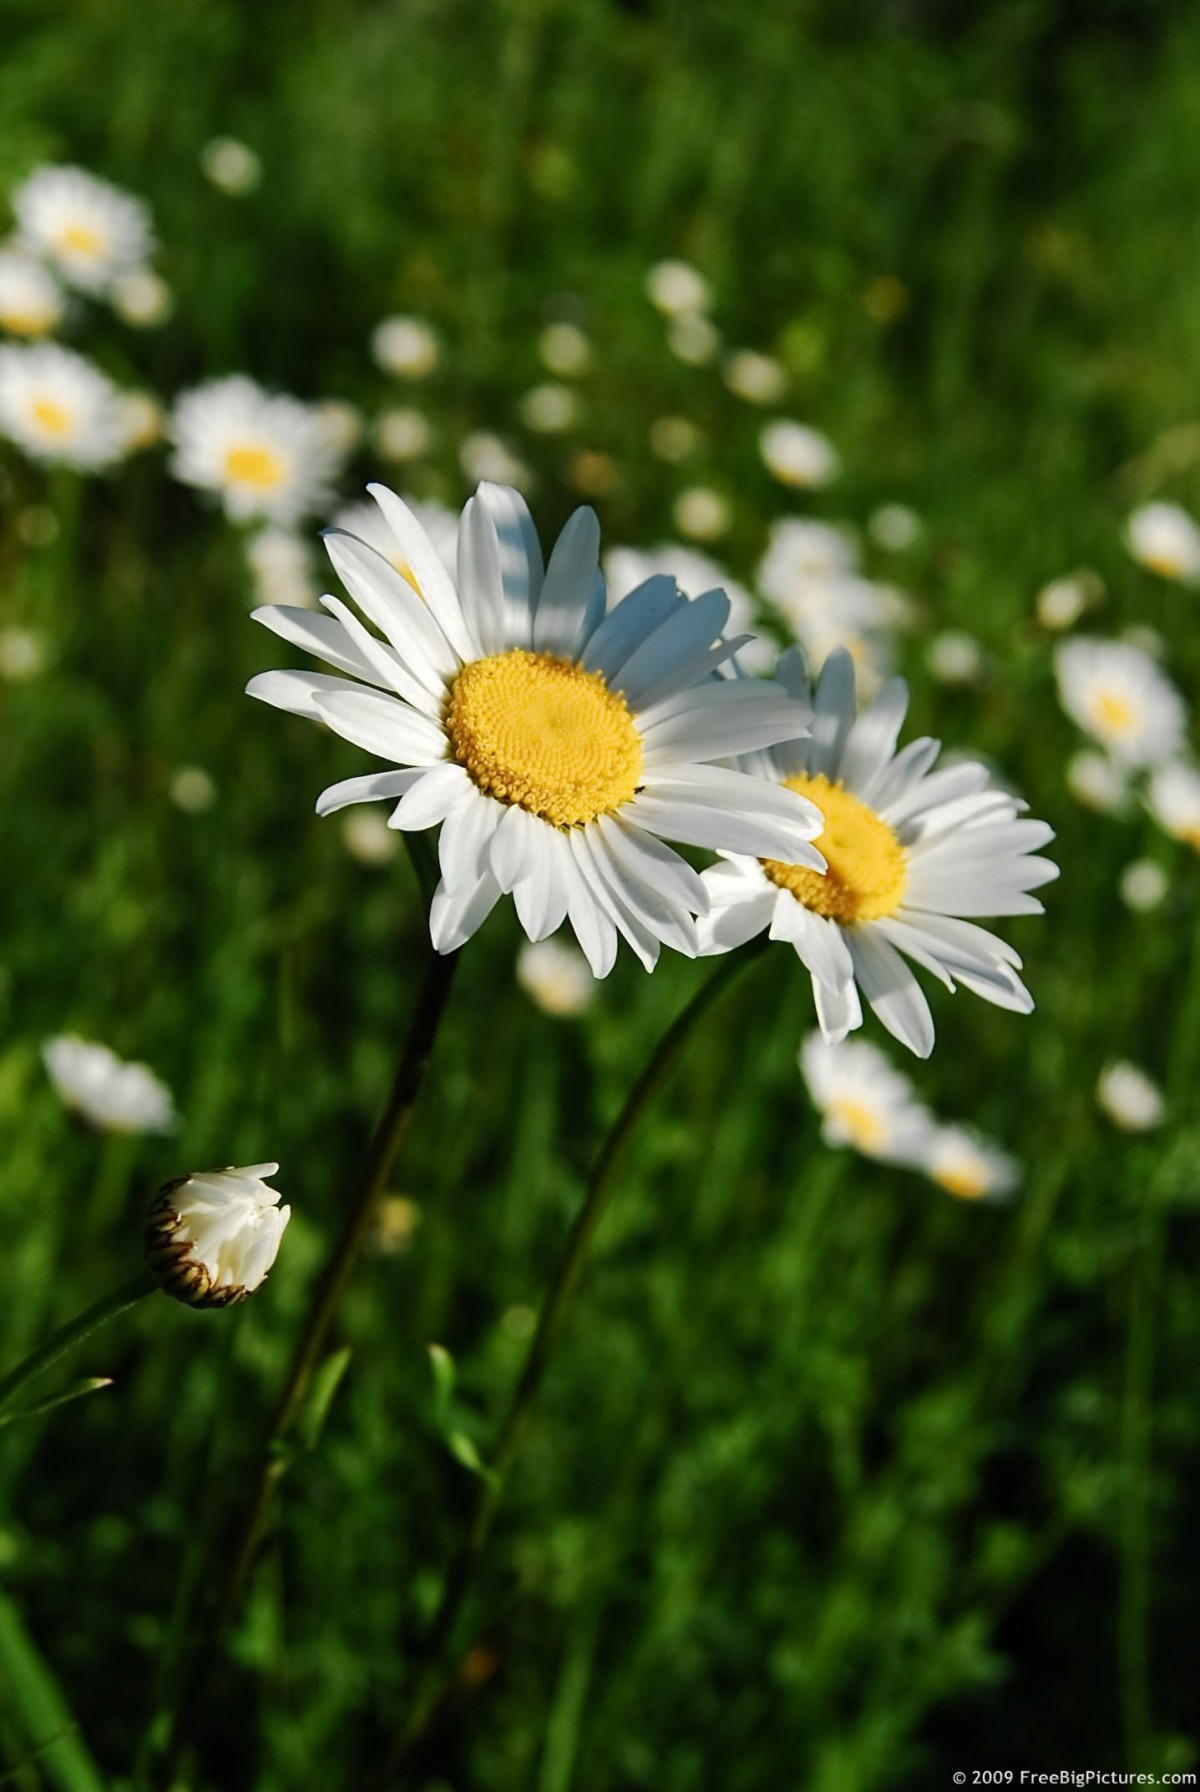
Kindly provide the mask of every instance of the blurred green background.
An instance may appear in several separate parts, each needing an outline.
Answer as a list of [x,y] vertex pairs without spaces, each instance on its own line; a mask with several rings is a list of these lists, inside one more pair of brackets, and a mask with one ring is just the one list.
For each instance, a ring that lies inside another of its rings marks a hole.
[[[1194,598],[1135,567],[1120,539],[1129,506],[1150,496],[1200,504],[1196,167],[1200,165],[1200,10],[1125,0],[733,5],[733,0],[514,0],[0,3],[0,195],[41,161],[77,161],[149,200],[175,314],[154,333],[96,314],[80,344],[116,377],[160,394],[233,370],[305,397],[420,405],[436,433],[430,454],[400,471],[358,448],[344,491],[377,477],[456,506],[468,493],[456,446],[471,429],[500,431],[527,465],[544,540],[578,500],[580,449],[612,457],[596,503],[607,543],[657,543],[685,486],[714,485],[732,507],[720,559],[746,579],[780,513],[864,521],[883,500],[911,505],[924,525],[912,547],[867,563],[914,594],[923,623],[900,650],[914,693],[909,728],[991,756],[1059,832],[1046,920],[1011,924],[1039,1009],[1028,1019],[937,996],[938,1047],[915,1080],[940,1113],[980,1124],[1026,1166],[1016,1204],[979,1207],[822,1145],[793,1060],[812,1019],[807,977],[783,950],[756,967],[687,1057],[641,1137],[513,1480],[473,1616],[479,1641],[415,1773],[425,1792],[779,1792],[946,1786],[957,1768],[1184,1770],[1195,1764],[1200,1203],[1200,944],[1196,858],[1140,820],[1084,812],[1065,787],[1076,734],[1058,710],[1037,588],[1084,563],[1108,588],[1096,628],[1157,627],[1185,693],[1200,669]],[[247,619],[248,576],[238,535],[148,453],[104,479],[42,472],[3,448],[0,613],[50,643],[45,671],[2,687],[0,1365],[127,1272],[149,1191],[193,1166],[277,1157],[294,1220],[269,1286],[244,1309],[196,1315],[157,1297],[74,1359],[114,1388],[0,1435],[0,1783],[90,1786],[12,1665],[37,1649],[106,1784],[125,1788],[178,1663],[203,1542],[243,1483],[315,1272],[389,1079],[419,973],[423,915],[407,862],[364,867],[311,801],[363,756],[240,695],[246,677],[282,657]],[[486,1447],[596,1145],[638,1062],[705,973],[669,957],[650,980],[625,955],[586,1020],[565,1025],[536,1011],[514,983],[515,921],[500,910],[466,951],[420,1115],[395,1176],[410,1231],[375,1241],[338,1322],[354,1354],[318,1448],[288,1480],[279,1527],[215,1688],[195,1783],[228,1791],[369,1786],[473,1490],[437,1416],[426,1344],[440,1341],[459,1365],[453,1426]],[[824,493],[783,495],[757,454],[762,415],[666,350],[644,277],[669,254],[703,269],[724,340],[778,355],[793,381],[783,407],[836,442],[844,476]],[[65,1116],[40,1066],[42,1040],[73,1029],[153,1065],[174,1089],[185,1126],[172,1140],[102,1140]],[[568,438],[529,435],[519,401],[541,379],[537,335],[553,319],[577,322],[594,347]],[[1140,1061],[1168,1090],[1169,1125],[1127,1140],[1096,1113],[1095,1078],[1114,1055]],[[441,366],[415,395],[374,367],[369,332],[391,310],[428,317],[443,338]],[[968,628],[988,655],[984,681],[957,691],[928,677],[925,638]],[[234,200],[200,173],[202,146],[227,133],[262,157],[262,184]],[[1121,869],[1147,853],[1170,874],[1164,907],[1136,916],[1117,897]],[[647,430],[663,414],[690,418],[700,442],[683,466],[654,457]],[[178,767],[204,767],[218,800],[197,816],[170,801]]]

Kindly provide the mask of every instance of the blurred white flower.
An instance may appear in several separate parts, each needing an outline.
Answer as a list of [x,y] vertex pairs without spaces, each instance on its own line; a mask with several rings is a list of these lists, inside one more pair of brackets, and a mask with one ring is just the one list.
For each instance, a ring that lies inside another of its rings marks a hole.
[[255,581],[255,601],[260,604],[280,605],[296,608],[314,608],[318,605],[319,593],[312,550],[307,539],[286,528],[270,525],[258,529],[246,542],[246,557]]
[[867,1041],[829,1042],[816,1031],[803,1040],[798,1061],[809,1095],[822,1117],[822,1139],[830,1146],[847,1146],[878,1161],[908,1163],[919,1150],[930,1122],[908,1078],[895,1069],[883,1052]]
[[891,669],[894,654],[892,634],[911,620],[910,605],[895,588],[866,580],[857,571],[857,554],[853,541],[843,530],[828,524],[789,517],[776,520],[770,532],[767,551],[758,569],[758,584],[814,666],[822,664],[839,646],[851,655],[863,694],[870,695]]
[[213,185],[228,195],[238,197],[245,195],[257,187],[261,179],[262,170],[260,158],[248,145],[234,138],[223,136],[212,139],[203,146],[200,158],[201,171]]
[[466,436],[460,444],[459,459],[463,472],[472,483],[488,482],[528,489],[531,483],[530,471],[499,435],[479,430]]
[[873,512],[868,521],[868,531],[873,542],[882,549],[892,552],[901,552],[913,544],[920,534],[921,520],[917,512],[902,504],[893,502],[882,505]]
[[759,626],[757,608],[751,593],[708,556],[694,548],[674,543],[665,543],[648,550],[616,547],[605,553],[604,564],[610,609],[634,588],[650,578],[664,574],[673,578],[680,590],[693,599],[710,590],[721,589],[731,604],[725,633],[731,638],[749,632],[755,637],[737,652],[737,664],[742,671],[754,675],[767,675],[773,667],[778,654],[774,642],[756,632]]
[[146,392],[122,392],[117,399],[121,431],[121,446],[124,454],[129,454],[151,446],[162,439],[165,426],[165,415],[159,402]]
[[432,437],[429,423],[421,412],[409,407],[392,407],[380,414],[374,424],[374,438],[381,453],[388,459],[399,462],[405,462],[421,458],[428,450]]
[[11,196],[21,244],[49,263],[71,285],[93,294],[108,293],[117,277],[145,264],[154,248],[149,213],[142,201],[80,168],[69,166],[44,166],[36,170]]
[[1040,589],[1035,600],[1036,616],[1043,627],[1056,632],[1071,628],[1092,602],[1094,593],[1092,582],[1083,575],[1073,574],[1051,581]]
[[1155,764],[1176,754],[1182,742],[1187,715],[1180,695],[1148,653],[1130,643],[1077,636],[1058,645],[1054,656],[1061,706],[1072,720],[1101,744],[1122,765],[1130,768]]
[[64,305],[62,291],[53,273],[39,261],[12,248],[0,249],[0,330],[26,337],[36,337],[52,333],[63,319]]
[[332,443],[318,407],[281,394],[267,392],[246,376],[236,375],[205,383],[180,395],[173,410],[171,429],[176,448],[170,471],[182,482],[218,494],[227,515],[237,522],[261,517],[279,524],[292,523],[326,503],[343,458]]
[[770,529],[767,549],[758,571],[758,583],[764,594],[781,607],[786,607],[792,600],[797,589],[813,581],[830,581],[857,574],[858,556],[852,539],[843,529],[823,522],[785,517],[775,520]]
[[701,435],[697,427],[686,418],[675,416],[666,416],[658,419],[650,426],[648,437],[651,450],[657,458],[670,464],[678,463],[694,452],[700,443]]
[[1155,820],[1168,834],[1200,852],[1200,771],[1194,765],[1176,759],[1155,768],[1150,778],[1146,794],[1147,807]]
[[46,651],[42,636],[19,626],[0,628],[0,677],[9,682],[21,682],[36,675],[45,667]]
[[926,648],[926,664],[935,681],[952,686],[968,686],[978,682],[985,670],[985,657],[980,643],[967,632],[958,630],[945,630],[933,637]]
[[419,318],[396,315],[385,318],[377,325],[371,336],[372,352],[378,364],[387,372],[407,380],[421,380],[433,372],[440,358],[440,346],[438,337],[432,326]]
[[516,968],[517,980],[528,996],[546,1013],[560,1017],[570,1017],[582,1014],[593,1003],[597,985],[586,960],[578,949],[556,936],[537,942],[524,942],[518,954]]
[[350,402],[338,399],[319,400],[315,407],[320,425],[334,452],[343,457],[349,455],[362,441],[364,434],[364,419],[361,411]]
[[687,312],[672,319],[667,330],[667,344],[670,351],[676,358],[688,365],[706,365],[714,359],[720,346],[719,332],[708,318],[697,312]]
[[782,397],[788,386],[788,375],[783,365],[773,358],[751,350],[739,350],[732,353],[726,360],[723,372],[726,385],[735,395],[750,403],[767,405],[775,403]]
[[123,430],[118,390],[98,368],[78,354],[49,341],[23,346],[0,346],[0,436],[6,436],[32,458],[48,464],[60,464],[83,470],[100,470],[119,460],[123,451]]
[[570,388],[559,384],[547,383],[538,386],[526,393],[520,402],[520,412],[525,425],[536,433],[549,434],[561,433],[574,427],[579,420],[579,403],[576,393]]
[[1149,912],[1160,906],[1168,891],[1169,881],[1163,868],[1153,860],[1141,859],[1128,864],[1120,877],[1119,890],[1122,900],[1134,912]]
[[646,290],[652,304],[665,315],[673,317],[705,310],[710,302],[710,289],[702,274],[692,264],[676,259],[668,259],[654,265],[647,274]]
[[697,486],[688,488],[679,494],[672,507],[672,516],[677,528],[690,539],[701,541],[715,540],[727,532],[731,521],[730,507],[727,500],[712,488]]
[[[364,500],[341,508],[334,515],[333,526],[365,542],[393,566],[415,589],[419,589],[412,569],[404,559],[399,542],[375,502]],[[415,517],[436,550],[439,558],[453,580],[457,573],[458,514],[434,500],[404,499],[409,511]]]
[[594,498],[606,495],[616,487],[620,479],[620,471],[614,458],[603,450],[581,449],[571,456],[566,471],[568,481],[574,490],[584,497]]
[[184,813],[194,815],[204,813],[211,809],[216,800],[217,792],[214,780],[206,770],[197,766],[185,766],[177,769],[172,775],[168,788],[171,802]]
[[567,322],[549,324],[541,333],[538,340],[538,349],[541,360],[550,372],[561,378],[577,377],[588,369],[592,359],[592,347],[585,333],[575,325]]
[[123,320],[133,326],[143,328],[154,327],[164,322],[172,310],[173,298],[170,287],[158,274],[148,267],[141,267],[120,275],[113,281],[112,300],[114,309]]
[[791,488],[804,489],[821,487],[835,479],[841,470],[839,456],[829,439],[814,429],[796,421],[776,419],[764,427],[759,436],[760,453],[767,468],[779,482]]
[[936,1184],[957,1198],[967,1200],[1001,1199],[1014,1191],[1020,1181],[1020,1167],[1017,1160],[974,1131],[960,1126],[935,1124],[929,1129],[916,1163]]
[[1127,1060],[1118,1060],[1106,1066],[1098,1080],[1096,1098],[1098,1105],[1113,1124],[1126,1131],[1137,1132],[1153,1130],[1163,1123],[1166,1111],[1165,1102],[1161,1089],[1138,1067]]
[[170,1132],[179,1123],[170,1091],[144,1063],[123,1061],[106,1046],[66,1034],[47,1041],[41,1050],[50,1080],[63,1103],[99,1129],[115,1132]]
[[358,805],[347,812],[342,823],[342,836],[346,849],[355,860],[364,865],[375,867],[384,865],[395,857],[400,847],[400,840],[397,832],[389,828],[386,817],[376,809]]
[[216,1308],[239,1302],[262,1285],[274,1263],[292,1211],[280,1206],[280,1194],[264,1180],[278,1172],[279,1164],[271,1162],[190,1175],[163,1186],[147,1213],[144,1235],[148,1264],[165,1292],[197,1308]]
[[1117,814],[1124,808],[1129,798],[1129,785],[1127,773],[1105,754],[1092,750],[1083,750],[1073,755],[1066,766],[1066,780],[1069,791],[1079,803],[1100,813]]
[[1190,584],[1200,583],[1200,530],[1191,516],[1178,505],[1162,502],[1153,502],[1134,510],[1128,519],[1126,539],[1130,553],[1142,565],[1164,577]]

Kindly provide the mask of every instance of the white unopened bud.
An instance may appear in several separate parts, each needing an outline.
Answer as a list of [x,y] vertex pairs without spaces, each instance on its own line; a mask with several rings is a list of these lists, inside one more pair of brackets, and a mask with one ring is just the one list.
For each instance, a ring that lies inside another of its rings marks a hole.
[[168,1183],[158,1192],[145,1222],[145,1246],[149,1266],[165,1292],[194,1307],[222,1307],[242,1300],[261,1285],[273,1265],[292,1210],[279,1205],[280,1195],[264,1179],[278,1172],[278,1163],[264,1163],[197,1174]]

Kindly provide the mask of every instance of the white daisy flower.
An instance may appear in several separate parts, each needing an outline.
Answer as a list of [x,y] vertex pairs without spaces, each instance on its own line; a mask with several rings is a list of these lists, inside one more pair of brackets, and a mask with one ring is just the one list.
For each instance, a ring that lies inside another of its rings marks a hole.
[[1066,780],[1069,791],[1080,804],[1099,813],[1118,814],[1128,805],[1130,794],[1129,774],[1105,754],[1094,750],[1084,750],[1073,755],[1067,763]]
[[106,1046],[68,1035],[50,1039],[42,1048],[43,1061],[51,1081],[62,1102],[99,1129],[115,1132],[170,1132],[179,1123],[170,1091],[144,1063],[124,1062]]
[[372,488],[416,586],[360,539],[335,530],[325,536],[330,558],[361,609],[384,637],[369,632],[339,598],[325,597],[326,617],[271,607],[255,613],[274,632],[328,661],[351,678],[287,671],[260,674],[247,689],[263,701],[322,722],[396,768],[359,775],[324,791],[316,806],[323,815],[355,802],[399,798],[391,823],[404,830],[440,826],[441,881],[430,912],[434,948],[453,952],[477,930],[502,894],[511,892],[526,935],[544,939],[568,919],[596,976],[608,974],[622,935],[648,969],[665,942],[688,954],[696,949],[694,918],[708,903],[700,878],[664,841],[776,854],[816,867],[821,859],[807,843],[820,818],[805,800],[718,762],[793,735],[797,701],[774,684],[711,677],[741,645],[722,636],[730,605],[717,590],[689,602],[666,577],[643,584],[606,616],[594,513],[580,509],[564,529],[546,570],[525,501],[511,489],[485,486],[464,509],[458,536],[457,590],[430,539],[401,499],[379,485]]
[[822,1115],[822,1139],[832,1147],[848,1146],[867,1157],[886,1162],[910,1163],[921,1145],[929,1126],[929,1117],[908,1079],[895,1069],[880,1049],[863,1040],[832,1043],[816,1031],[803,1041],[797,1062],[812,1101]]
[[879,506],[871,515],[868,522],[869,534],[876,545],[888,552],[902,552],[916,541],[921,531],[921,519],[918,513],[910,507],[896,501]]
[[538,337],[538,352],[543,363],[550,372],[561,378],[577,377],[588,369],[592,360],[592,347],[585,333],[575,325],[568,322],[559,322],[548,325]]
[[1000,1200],[1014,1191],[1020,1182],[1021,1170],[1018,1161],[972,1129],[935,1123],[929,1127],[914,1164],[942,1188],[960,1200]]
[[290,1207],[280,1207],[280,1192],[267,1184],[266,1178],[277,1173],[280,1165],[273,1162],[190,1175],[163,1186],[154,1200],[145,1221],[144,1240],[148,1264],[165,1292],[196,1308],[216,1308],[239,1302],[260,1287],[274,1263],[291,1214]]
[[31,458],[49,464],[60,464],[82,470],[100,470],[120,459],[124,451],[125,430],[119,392],[97,367],[75,352],[50,342],[17,345],[0,346],[0,434],[11,440]]
[[723,369],[725,382],[731,391],[746,402],[757,404],[772,404],[779,400],[787,389],[788,377],[786,369],[775,359],[752,350],[738,350],[729,356]]
[[853,538],[843,528],[823,522],[784,516],[771,524],[767,549],[758,569],[758,584],[765,595],[782,608],[794,601],[796,592],[811,584],[826,584],[856,577],[858,570],[858,553]]
[[207,142],[201,152],[200,163],[203,174],[220,190],[231,196],[240,197],[252,191],[260,183],[262,171],[260,158],[254,150],[239,140],[228,137],[218,137]]
[[672,507],[672,518],[680,533],[693,540],[704,541],[716,540],[727,532],[731,521],[731,510],[728,501],[717,491],[709,487],[695,486],[686,489],[678,495]]
[[1133,511],[1127,521],[1126,540],[1130,553],[1142,565],[1166,578],[1175,579],[1189,585],[1200,583],[1200,528],[1189,514],[1178,505],[1154,501]]
[[596,981],[587,962],[575,947],[556,937],[523,944],[517,957],[516,972],[518,982],[534,1003],[546,1013],[558,1017],[572,1017],[582,1014],[592,1005],[596,991]]
[[1070,719],[1102,745],[1118,764],[1127,769],[1155,764],[1173,756],[1182,744],[1187,719],[1183,699],[1149,654],[1131,643],[1080,636],[1058,644],[1054,655],[1060,703]]
[[247,377],[238,375],[212,381],[181,394],[173,410],[172,433],[176,448],[170,470],[180,481],[218,494],[228,517],[238,522],[258,517],[287,524],[325,504],[342,459],[319,408],[280,394],[268,393]]
[[764,426],[759,438],[760,453],[767,468],[779,482],[791,488],[804,489],[824,486],[836,478],[840,471],[840,458],[829,439],[811,427],[792,420],[778,419]]
[[40,262],[11,248],[0,249],[0,330],[25,337],[37,337],[52,333],[62,320],[65,308],[61,288],[53,273]]
[[[896,752],[895,745],[908,703],[905,682],[893,679],[856,719],[854,670],[848,655],[839,651],[827,661],[817,685],[811,737],[760,759],[761,770],[819,807],[825,824],[816,841],[828,864],[824,876],[785,861],[722,854],[727,862],[703,873],[713,905],[701,931],[705,950],[731,950],[763,931],[792,944],[812,976],[818,1020],[825,1038],[837,1043],[862,1023],[860,991],[888,1031],[922,1058],[931,1052],[935,1031],[927,1002],[905,956],[953,988],[958,982],[1002,1008],[1028,1013],[1033,1003],[1017,974],[1021,961],[1010,947],[968,918],[1041,912],[1041,905],[1029,892],[1058,875],[1056,866],[1031,854],[1053,837],[1047,824],[1019,818],[1024,805],[992,783],[987,767],[968,761],[933,769],[939,743],[921,738]],[[781,660],[776,678],[799,697],[808,691],[802,656],[793,648]]]
[[120,275],[113,282],[112,295],[113,307],[122,320],[137,328],[151,328],[163,323],[171,313],[173,297],[170,287],[156,272],[146,266]]
[[1146,792],[1146,802],[1151,815],[1166,833],[1200,851],[1200,769],[1181,760],[1173,760],[1155,768],[1151,775]]
[[673,317],[706,309],[710,300],[710,289],[703,275],[692,264],[676,259],[669,259],[656,264],[649,270],[646,280],[646,290],[652,304],[665,315]]
[[1109,1064],[1101,1073],[1096,1090],[1096,1102],[1110,1121],[1124,1131],[1137,1132],[1153,1130],[1162,1124],[1166,1113],[1165,1099],[1161,1090],[1144,1071],[1129,1061],[1121,1060]]
[[[664,574],[674,579],[680,590],[690,598],[717,587],[723,590],[731,605],[727,628],[732,634],[752,633],[757,627],[757,607],[749,590],[732,579],[718,563],[697,549],[680,544],[665,543],[648,550],[619,547],[607,551],[603,564],[612,603],[645,581]],[[739,670],[752,675],[764,675],[773,667],[778,656],[773,642],[756,635],[736,654]]]
[[1099,596],[1099,582],[1096,575],[1082,572],[1058,578],[1046,584],[1038,591],[1035,601],[1037,619],[1043,627],[1059,633],[1071,627]]
[[433,372],[440,358],[440,346],[437,334],[429,324],[418,318],[406,316],[392,316],[382,320],[372,333],[371,346],[374,357],[382,369],[401,378],[412,380],[423,379]]
[[13,193],[11,201],[21,243],[52,265],[67,283],[92,294],[107,293],[119,276],[144,265],[154,248],[148,209],[140,200],[80,168],[69,166],[47,166],[38,169]]
[[1141,859],[1131,862],[1122,872],[1119,882],[1119,893],[1126,906],[1136,913],[1149,913],[1159,907],[1165,899],[1169,888],[1169,881],[1165,871],[1155,860]]

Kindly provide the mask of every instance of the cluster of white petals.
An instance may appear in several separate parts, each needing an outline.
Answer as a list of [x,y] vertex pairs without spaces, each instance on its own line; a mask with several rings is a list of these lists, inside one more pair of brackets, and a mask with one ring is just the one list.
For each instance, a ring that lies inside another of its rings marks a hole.
[[49,1039],[41,1050],[46,1070],[62,1102],[97,1128],[110,1132],[147,1133],[169,1132],[177,1125],[177,1118],[170,1090],[145,1064],[124,1061],[103,1044],[86,1041],[74,1034]]
[[217,494],[228,516],[237,522],[260,518],[285,526],[322,507],[328,501],[344,455],[319,406],[265,390],[245,376],[237,375],[205,383],[182,394],[176,401],[170,424],[175,451],[170,470],[182,482]]
[[74,351],[49,341],[0,346],[0,436],[7,437],[36,461],[92,471],[102,470],[122,458],[127,449],[128,427],[120,392],[96,366]]
[[20,245],[50,265],[66,283],[92,295],[109,294],[119,277],[141,268],[155,248],[148,209],[141,200],[83,169],[72,166],[43,166],[34,171],[12,195],[12,207],[17,223]]
[[279,1170],[276,1162],[190,1175],[163,1187],[153,1202],[144,1227],[148,1262],[166,1292],[195,1307],[220,1307],[240,1301],[262,1284],[274,1262],[292,1210],[280,1206],[280,1193],[265,1181]]

